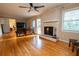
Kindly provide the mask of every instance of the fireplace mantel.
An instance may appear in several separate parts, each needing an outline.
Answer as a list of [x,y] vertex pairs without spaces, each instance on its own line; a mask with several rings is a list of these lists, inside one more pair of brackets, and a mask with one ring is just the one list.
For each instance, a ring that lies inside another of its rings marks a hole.
[[57,20],[45,20],[47,21],[43,21],[43,23],[55,23],[60,21]]

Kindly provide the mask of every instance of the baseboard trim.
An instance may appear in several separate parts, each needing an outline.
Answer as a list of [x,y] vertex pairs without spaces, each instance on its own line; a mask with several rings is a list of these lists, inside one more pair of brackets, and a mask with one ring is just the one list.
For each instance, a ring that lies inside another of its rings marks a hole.
[[68,43],[70,42],[65,40],[60,39],[58,40]]

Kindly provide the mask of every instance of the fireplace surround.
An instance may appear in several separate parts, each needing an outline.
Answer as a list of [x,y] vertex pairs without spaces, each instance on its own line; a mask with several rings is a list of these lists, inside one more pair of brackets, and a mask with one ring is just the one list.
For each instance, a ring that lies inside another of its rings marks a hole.
[[56,28],[52,26],[45,26],[44,29],[44,35],[47,35],[52,37],[53,38],[57,38],[56,32]]
[[46,39],[52,41],[57,42],[58,41],[57,38],[56,32],[56,28],[52,26],[44,26],[44,34],[39,36],[41,37],[40,38]]

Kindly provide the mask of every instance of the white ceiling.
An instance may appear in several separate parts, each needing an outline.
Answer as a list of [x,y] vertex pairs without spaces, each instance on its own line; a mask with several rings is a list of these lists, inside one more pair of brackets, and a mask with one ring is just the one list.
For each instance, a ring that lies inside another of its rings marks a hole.
[[59,3],[33,3],[34,6],[38,6],[45,5],[45,7],[37,9],[40,11],[38,12],[34,11],[28,12],[29,8],[20,8],[17,6],[23,6],[24,5],[28,7],[30,7],[28,3],[0,3],[0,16],[6,17],[10,17],[22,19],[25,18],[23,19],[31,17],[35,15],[39,15],[43,13],[45,10],[50,9],[50,7],[54,7],[60,5],[62,5],[62,2],[61,4]]

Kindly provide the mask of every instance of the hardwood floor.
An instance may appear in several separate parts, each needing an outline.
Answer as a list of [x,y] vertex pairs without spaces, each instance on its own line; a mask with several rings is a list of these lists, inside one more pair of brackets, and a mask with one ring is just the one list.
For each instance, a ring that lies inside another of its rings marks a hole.
[[72,53],[71,50],[72,49],[68,47],[68,44],[60,41],[56,42],[49,41],[44,39],[40,39],[38,35],[29,35],[22,37],[16,37],[14,33],[11,33],[7,34],[0,38],[0,56],[71,56],[75,55],[75,52]]

